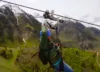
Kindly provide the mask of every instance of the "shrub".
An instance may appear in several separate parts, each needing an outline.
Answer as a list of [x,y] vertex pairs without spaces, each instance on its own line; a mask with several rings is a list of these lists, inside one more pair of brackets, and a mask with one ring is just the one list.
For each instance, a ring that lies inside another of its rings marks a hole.
[[12,50],[7,48],[0,48],[0,56],[1,56],[7,59],[11,59],[13,57]]

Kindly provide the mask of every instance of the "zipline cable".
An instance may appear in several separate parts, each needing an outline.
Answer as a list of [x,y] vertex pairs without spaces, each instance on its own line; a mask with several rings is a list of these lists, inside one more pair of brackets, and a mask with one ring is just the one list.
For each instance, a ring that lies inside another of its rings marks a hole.
[[[54,14],[55,16],[59,16],[60,17],[69,19],[79,22],[85,23],[91,25],[97,26],[100,27],[100,25],[99,25],[92,23],[80,20],[69,17],[63,16],[58,14]],[[30,9],[35,10],[41,12],[45,12],[45,11],[34,8],[26,6],[19,4],[13,3],[8,1],[2,0],[0,0],[0,1],[11,4],[19,6]]]

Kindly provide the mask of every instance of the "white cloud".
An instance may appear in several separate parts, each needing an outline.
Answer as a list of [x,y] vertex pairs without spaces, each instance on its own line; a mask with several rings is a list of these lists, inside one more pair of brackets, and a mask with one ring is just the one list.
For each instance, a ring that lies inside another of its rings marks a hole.
[[38,0],[26,0],[29,2],[36,2]]

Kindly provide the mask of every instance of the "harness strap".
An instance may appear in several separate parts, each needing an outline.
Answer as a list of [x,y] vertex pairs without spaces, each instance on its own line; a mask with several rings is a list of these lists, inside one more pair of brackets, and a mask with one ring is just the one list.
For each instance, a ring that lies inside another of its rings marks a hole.
[[59,54],[59,52],[57,50],[57,54],[49,61],[52,62]]
[[58,54],[57,54],[49,61],[51,62],[56,58]]
[[[62,61],[62,59],[60,59],[54,64],[53,64],[50,62],[51,67],[54,68],[60,72],[63,72],[64,71],[63,67],[64,68]],[[55,66],[59,65],[59,68],[58,68]],[[62,67],[62,68],[61,69],[61,67]]]
[[59,59],[54,65],[54,66],[58,65],[61,61],[61,59]]

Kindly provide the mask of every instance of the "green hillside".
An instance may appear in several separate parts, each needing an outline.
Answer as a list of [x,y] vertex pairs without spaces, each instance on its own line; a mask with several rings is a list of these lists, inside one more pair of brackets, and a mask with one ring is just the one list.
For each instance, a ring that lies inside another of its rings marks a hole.
[[[16,11],[16,16],[15,13],[13,11],[13,7],[8,5],[3,5],[4,8],[0,7],[0,72],[53,72],[53,69],[49,67],[49,64],[45,65],[44,66],[38,57],[39,43],[39,32],[41,28],[41,23],[31,15],[22,11],[23,10],[17,9],[18,10],[22,12],[18,13]],[[93,28],[89,27],[91,28],[86,27],[80,23],[78,22],[73,22],[68,20],[64,20],[66,21],[58,27],[60,27],[59,29],[60,33],[59,37],[61,41],[62,45],[62,49],[63,57],[64,61],[70,66],[71,66],[74,71],[75,72],[100,72],[100,50],[100,30]],[[53,30],[52,32],[52,40],[56,41],[55,40],[55,34]],[[96,52],[97,51],[99,52]]]
[[[0,56],[0,71],[7,72],[53,72],[53,71],[50,67],[49,69],[49,64],[47,65],[43,65],[39,59],[37,55],[32,58],[31,58],[32,56],[37,50],[34,51],[34,48],[24,48],[23,50],[19,52],[18,49],[12,49],[13,53],[13,58],[9,60],[6,59]],[[63,57],[65,62],[73,68],[74,72],[100,72],[100,69],[96,61],[97,54],[95,53],[97,52],[84,51],[74,48],[64,48],[63,51]],[[98,62],[100,62],[100,57],[99,55]],[[17,58],[17,62],[16,60]]]

